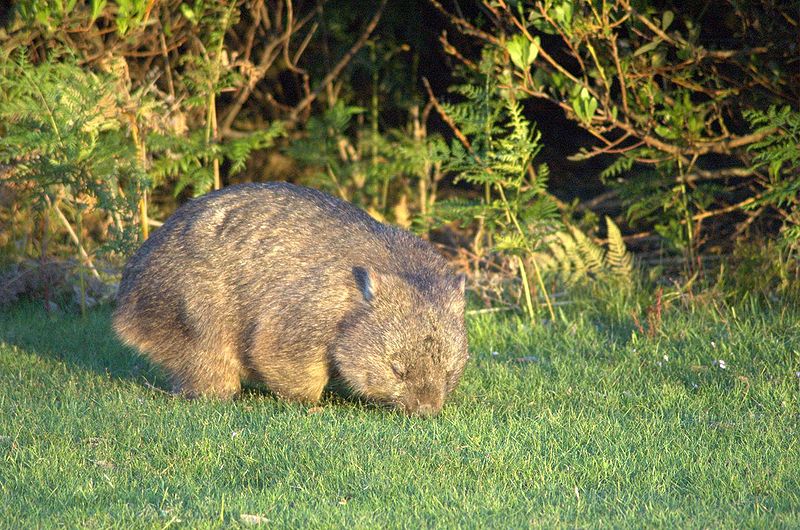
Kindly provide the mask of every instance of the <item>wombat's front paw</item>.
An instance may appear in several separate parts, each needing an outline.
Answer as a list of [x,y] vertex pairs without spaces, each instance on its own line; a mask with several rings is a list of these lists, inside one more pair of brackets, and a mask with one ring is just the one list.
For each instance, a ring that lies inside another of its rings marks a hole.
[[314,403],[319,401],[328,380],[327,376],[321,377],[311,378],[305,381],[301,384],[296,383],[292,386],[280,384],[274,384],[269,387],[274,389],[275,393],[283,398],[304,403]]

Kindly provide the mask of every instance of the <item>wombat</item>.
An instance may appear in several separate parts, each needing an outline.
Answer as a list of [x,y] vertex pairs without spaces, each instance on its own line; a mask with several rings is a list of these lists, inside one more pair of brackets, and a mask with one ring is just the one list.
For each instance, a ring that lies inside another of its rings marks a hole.
[[382,224],[351,204],[315,190],[286,183],[234,185],[190,201],[178,209],[135,253],[124,269],[112,324],[123,341],[145,353],[169,374],[175,392],[189,397],[206,396],[229,398],[240,392],[242,379],[260,381],[279,397],[310,402],[317,401],[329,380],[336,379],[363,397],[419,415],[435,414],[458,383],[468,358],[464,316],[464,276],[454,274],[430,244],[402,229]]

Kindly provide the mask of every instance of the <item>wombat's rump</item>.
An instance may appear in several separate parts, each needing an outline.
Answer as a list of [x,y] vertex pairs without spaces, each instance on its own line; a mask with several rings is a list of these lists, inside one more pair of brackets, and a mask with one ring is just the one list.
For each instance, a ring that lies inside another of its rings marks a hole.
[[125,266],[113,320],[115,329],[124,342],[138,348],[169,373],[175,390],[187,396],[209,395],[229,398],[239,391],[242,378],[259,379],[277,394],[292,399],[316,402],[331,377],[337,377],[360,395],[419,414],[437,413],[446,397],[458,383],[468,357],[464,319],[464,277],[454,275],[431,245],[406,231],[379,223],[356,207],[318,191],[285,183],[234,185],[182,205],[141,247]]

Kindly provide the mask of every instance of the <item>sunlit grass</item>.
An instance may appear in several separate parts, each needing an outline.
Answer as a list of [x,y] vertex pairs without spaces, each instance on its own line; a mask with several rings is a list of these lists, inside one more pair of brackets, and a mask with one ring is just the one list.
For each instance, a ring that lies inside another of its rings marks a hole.
[[800,526],[800,399],[800,329],[797,312],[773,309],[668,314],[656,338],[642,338],[630,329],[571,314],[547,327],[532,327],[514,318],[480,315],[469,318],[472,358],[462,383],[440,416],[429,420],[412,418],[329,395],[319,408],[283,402],[254,390],[232,403],[178,400],[157,389],[163,382],[156,370],[117,342],[110,329],[108,308],[86,316],[49,316],[32,305],[22,305],[0,314],[0,526],[11,528],[48,527],[226,527],[257,521],[280,527],[497,527],[508,528],[535,525],[579,527],[699,527]]

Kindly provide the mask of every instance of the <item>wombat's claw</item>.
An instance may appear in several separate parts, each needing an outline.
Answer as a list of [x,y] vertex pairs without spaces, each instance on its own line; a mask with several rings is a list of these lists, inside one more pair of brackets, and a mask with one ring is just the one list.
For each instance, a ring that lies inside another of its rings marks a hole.
[[434,415],[436,411],[434,409],[431,405],[427,404],[423,404],[418,407],[413,413],[417,415],[426,417]]

